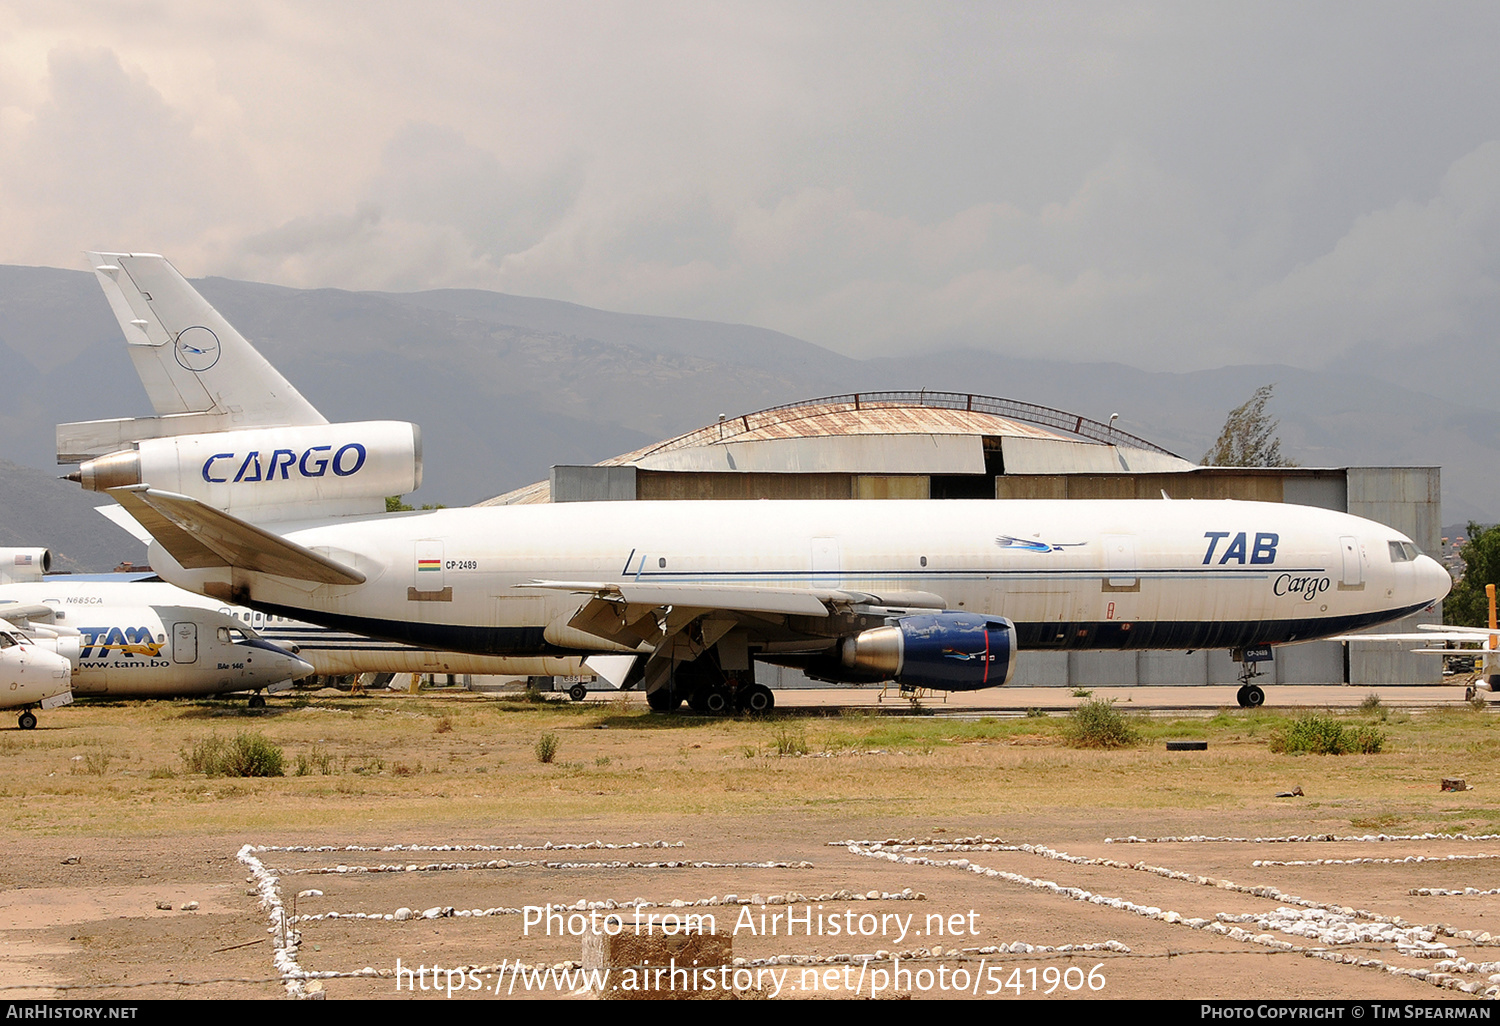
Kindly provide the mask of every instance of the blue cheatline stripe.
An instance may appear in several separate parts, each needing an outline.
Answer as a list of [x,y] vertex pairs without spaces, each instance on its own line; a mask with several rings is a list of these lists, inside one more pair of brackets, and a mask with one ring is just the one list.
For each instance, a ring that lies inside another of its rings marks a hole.
[[[1351,632],[1427,609],[1427,603],[1366,613],[1329,617],[1310,617],[1279,620],[1201,621],[1126,621],[1016,622],[1019,650],[1169,650],[1237,648],[1258,645],[1274,645]],[[596,650],[560,647],[544,640],[544,625],[513,627],[421,623],[323,613],[290,607],[264,606],[267,611],[305,621],[316,617],[332,628],[430,650],[513,656],[583,656]]]

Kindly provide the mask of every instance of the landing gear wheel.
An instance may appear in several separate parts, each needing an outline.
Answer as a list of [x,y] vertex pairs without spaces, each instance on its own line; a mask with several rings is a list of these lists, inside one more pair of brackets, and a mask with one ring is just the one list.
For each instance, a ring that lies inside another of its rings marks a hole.
[[1243,708],[1247,707],[1246,693],[1247,689],[1243,684],[1238,690],[1236,694],[1236,700],[1239,707]]
[[265,697],[258,693],[251,695],[248,701],[248,707],[253,709],[266,707],[266,702]]
[[1471,684],[1465,688],[1465,701],[1472,701],[1476,694],[1476,688]]
[[35,715],[28,710],[21,713],[18,719],[18,725],[21,730],[30,730],[35,728],[37,724],[37,719]]
[[569,697],[576,702],[580,702],[585,700],[587,696],[587,689],[583,683],[576,683],[568,689]]
[[722,687],[712,687],[705,690],[702,694],[702,701],[703,711],[711,715],[721,715],[729,711],[731,707],[731,696],[729,691]]
[[646,698],[648,706],[655,712],[664,713],[674,712],[681,704],[681,698],[669,684],[647,693]]
[[738,696],[738,704],[741,711],[755,715],[770,713],[774,708],[775,701],[773,692],[763,685],[753,684],[741,690]]
[[1263,705],[1265,700],[1265,696],[1263,690],[1259,686],[1253,685],[1248,685],[1243,689],[1244,695],[1243,705],[1248,708],[1257,708]]

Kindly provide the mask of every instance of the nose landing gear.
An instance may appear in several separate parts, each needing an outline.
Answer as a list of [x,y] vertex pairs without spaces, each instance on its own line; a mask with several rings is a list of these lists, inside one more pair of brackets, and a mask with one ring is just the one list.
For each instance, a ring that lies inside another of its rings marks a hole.
[[1239,676],[1241,684],[1236,696],[1238,705],[1243,708],[1258,708],[1264,704],[1265,696],[1263,689],[1259,686],[1249,683],[1256,677],[1265,675],[1256,668],[1258,664],[1254,662],[1245,661]]

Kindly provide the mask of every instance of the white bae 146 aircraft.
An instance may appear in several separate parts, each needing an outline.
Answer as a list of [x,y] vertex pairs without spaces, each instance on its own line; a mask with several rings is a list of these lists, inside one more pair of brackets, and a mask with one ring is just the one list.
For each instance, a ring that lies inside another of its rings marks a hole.
[[[1270,646],[1317,639],[1394,620],[1440,601],[1452,584],[1446,571],[1393,529],[1347,514],[1297,505],[1228,501],[827,501],[603,502],[382,513],[384,496],[412,492],[421,482],[420,433],[411,423],[328,423],[161,256],[89,254],[149,395],[163,416],[58,426],[59,461],[81,463],[73,478],[89,489],[109,491],[153,536],[150,563],[163,578],[190,590],[264,611],[410,645],[515,658],[576,660],[615,683],[643,687],[653,708],[769,709],[773,694],[753,681],[752,660],[796,666],[818,679],[961,690],[1005,684],[1023,650],[1232,648],[1243,660]],[[1247,661],[1239,701],[1257,706],[1264,698]]]
[[[54,652],[69,664],[73,694],[127,698],[188,697],[252,691],[251,705],[264,705],[260,690],[276,691],[313,672],[313,667],[283,647],[264,640],[230,614],[204,607],[202,599],[165,584],[111,581],[43,579],[41,571],[51,560],[46,549],[0,549],[0,616],[11,633]],[[25,556],[39,570],[34,574],[7,572]],[[21,717],[22,729],[30,729],[37,722],[28,712]],[[49,699],[31,703],[47,709],[58,703]]]
[[[72,665],[67,655],[72,641],[65,632],[44,630],[35,635],[20,629],[0,609],[0,708],[9,709],[21,708],[18,724],[21,729],[33,729],[38,721],[32,708],[50,709],[72,702]],[[0,549],[0,582],[22,579],[39,579],[51,558],[45,549]]]

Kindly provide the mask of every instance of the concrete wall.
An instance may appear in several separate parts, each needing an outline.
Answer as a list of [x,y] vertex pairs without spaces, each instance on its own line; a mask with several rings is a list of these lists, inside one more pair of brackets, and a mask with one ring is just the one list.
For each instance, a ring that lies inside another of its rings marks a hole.
[[[1441,551],[1440,468],[1349,468],[1348,473],[1348,512],[1387,525],[1407,535],[1426,553]],[[1408,643],[1350,643],[1349,648],[1349,682],[1356,684],[1440,682],[1442,667],[1440,655],[1417,655],[1409,651],[1415,646]],[[1441,622],[1441,603],[1430,614],[1425,612],[1378,628],[1385,633],[1416,632],[1416,624]],[[1387,558],[1385,553],[1365,553],[1368,560]]]

